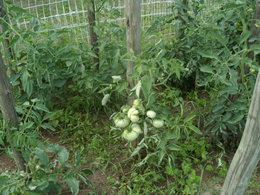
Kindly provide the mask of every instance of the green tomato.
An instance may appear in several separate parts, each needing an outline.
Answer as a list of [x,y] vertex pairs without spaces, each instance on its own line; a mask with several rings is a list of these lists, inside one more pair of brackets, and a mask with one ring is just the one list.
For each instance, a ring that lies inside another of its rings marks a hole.
[[120,128],[124,128],[128,126],[130,122],[131,121],[127,118],[123,118],[125,119],[115,119],[115,126]]
[[156,112],[152,111],[153,110],[148,110],[150,111],[147,111],[146,115],[150,118],[152,119],[156,117]]
[[250,68],[250,73],[254,73],[255,71],[255,69],[254,68]]
[[139,116],[135,115],[131,115],[130,120],[134,123],[138,122],[139,120]]
[[130,106],[126,105],[125,105],[121,107],[122,112],[126,114],[130,108]]
[[139,113],[139,111],[138,110],[134,110],[131,115],[138,115]]
[[132,131],[134,131],[138,133],[139,134],[143,133],[142,129],[141,129],[140,125],[139,125],[135,123],[133,125],[132,123],[131,129],[132,127]]
[[252,13],[253,11],[253,9],[252,8],[248,8],[246,11],[248,12],[246,13]]
[[135,140],[135,138],[136,140],[139,135],[137,132],[133,131],[124,130],[123,134],[122,135],[122,136],[125,140],[130,141],[130,142]]
[[138,115],[139,111],[135,108],[134,109],[133,107],[129,109],[127,114],[130,119],[131,117],[131,115]]
[[159,128],[163,127],[164,123],[164,121],[162,120],[156,119],[154,120],[153,121],[153,125],[155,128]]
[[141,99],[135,99],[133,102],[133,106],[136,107],[140,106],[141,104]]

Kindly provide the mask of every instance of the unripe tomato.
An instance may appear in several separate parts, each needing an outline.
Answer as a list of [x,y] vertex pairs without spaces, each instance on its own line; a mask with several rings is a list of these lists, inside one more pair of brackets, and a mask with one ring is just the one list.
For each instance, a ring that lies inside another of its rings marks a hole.
[[139,116],[135,115],[131,115],[130,120],[134,123],[138,122],[139,120]]
[[131,129],[132,127],[132,131],[134,131],[138,133],[139,134],[143,133],[142,132],[142,130],[140,126],[141,125],[139,125],[135,123],[133,125],[132,123]]
[[152,111],[153,110],[148,110],[150,111],[147,111],[146,115],[150,118],[152,119],[156,117],[156,112]]
[[124,131],[122,135],[123,138],[128,141],[134,141],[139,135],[137,132],[133,131],[124,130]]
[[131,115],[137,115],[139,112],[137,109],[132,107],[132,109],[131,107],[128,111],[128,117],[131,118]]
[[164,121],[162,120],[156,119],[154,120],[153,121],[153,125],[155,128],[159,128],[163,127],[164,123]]
[[255,69],[254,68],[250,68],[250,73],[254,73],[255,71]]
[[133,106],[136,107],[140,106],[141,104],[141,99],[135,99],[133,102]]
[[115,126],[120,128],[124,128],[128,126],[130,122],[131,121],[127,118],[122,118],[124,119],[116,119],[115,122]]

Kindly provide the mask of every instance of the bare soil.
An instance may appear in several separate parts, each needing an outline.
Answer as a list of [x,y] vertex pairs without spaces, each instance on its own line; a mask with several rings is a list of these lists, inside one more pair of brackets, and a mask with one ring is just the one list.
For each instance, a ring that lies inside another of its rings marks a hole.
[[8,170],[15,170],[16,167],[15,164],[14,160],[10,158],[7,154],[3,152],[3,153],[0,154],[0,172],[2,172]]

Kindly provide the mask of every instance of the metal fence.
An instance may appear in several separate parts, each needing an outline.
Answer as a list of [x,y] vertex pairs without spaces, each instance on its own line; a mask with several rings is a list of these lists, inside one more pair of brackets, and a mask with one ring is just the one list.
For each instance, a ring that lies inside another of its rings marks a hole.
[[[87,5],[86,0],[12,0],[13,4],[27,10],[27,12],[41,19],[45,23],[49,24],[48,28],[53,30],[64,29],[80,29],[82,36],[84,36],[87,32],[85,27],[88,25],[87,14]],[[143,28],[147,28],[154,22],[156,18],[172,13],[171,7],[174,0],[142,0],[142,24]],[[108,1],[103,1],[102,8],[98,16],[98,22],[115,22],[121,24],[124,22],[124,10],[125,8],[124,4],[124,0],[106,0]],[[19,22],[19,25],[27,28],[28,21],[24,20]],[[102,5],[97,4],[98,7]]]

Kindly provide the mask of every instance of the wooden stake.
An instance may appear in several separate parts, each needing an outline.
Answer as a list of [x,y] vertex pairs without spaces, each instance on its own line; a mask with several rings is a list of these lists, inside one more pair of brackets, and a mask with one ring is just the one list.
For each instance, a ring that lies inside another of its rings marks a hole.
[[260,71],[257,78],[253,95],[244,132],[241,141],[230,166],[222,189],[222,195],[243,195],[249,183],[251,176],[257,165],[260,159]]
[[[244,132],[238,148],[233,158],[226,177],[224,184],[222,188],[221,195],[243,195],[247,188],[250,181],[251,176],[257,165],[260,159],[260,73],[259,71],[255,86],[248,115],[246,124]],[[253,20],[254,20],[251,27],[252,37],[260,37],[260,31],[255,26],[256,19],[260,19],[260,0],[256,0],[256,9]],[[253,52],[247,57],[253,58]]]
[[[125,8],[126,26],[127,46],[127,48],[129,56],[133,55],[138,56],[141,52],[141,0],[125,0]],[[127,67],[127,75],[126,73],[128,83],[129,85],[129,89],[130,89],[134,88],[135,84],[135,82],[132,76],[134,69],[135,64],[133,61],[129,61]],[[133,101],[136,97],[129,97],[127,101],[129,105],[132,105]],[[131,143],[133,147],[136,147],[138,143],[138,139]]]
[[[125,0],[125,6],[126,26],[127,44],[127,48],[129,55],[133,55],[138,56],[141,52],[141,0]],[[129,61],[128,63],[127,70],[127,80],[129,84],[130,89],[132,89],[135,85],[135,83],[132,77],[133,72],[134,68],[135,65],[133,61]]]
[[[2,57],[2,53],[0,51],[0,107],[3,115],[3,119],[8,122],[8,124],[15,126],[18,126],[18,117],[15,109],[13,97],[11,92],[11,88],[6,74],[4,62]],[[19,151],[13,147],[12,148],[12,143],[9,144],[11,145],[14,155],[16,164],[19,169],[26,171],[25,162],[20,151]]]
[[[13,72],[12,67],[10,60],[11,62],[11,59],[13,59],[12,51],[9,45],[10,45],[8,39],[5,39],[3,40],[4,50],[6,54],[6,58],[7,56],[8,60],[6,60],[7,65],[8,63],[8,68],[7,72],[10,74],[14,73]],[[4,4],[3,0],[0,0],[0,18],[3,18],[4,20],[5,15]],[[5,32],[6,30],[4,26],[2,25],[0,25],[0,32]]]
[[88,13],[89,29],[89,41],[92,47],[92,50],[95,55],[95,57],[93,57],[93,62],[95,65],[97,70],[99,70],[99,54],[98,41],[98,37],[94,29],[96,25],[96,21],[95,6],[95,0],[89,0],[87,6]]

